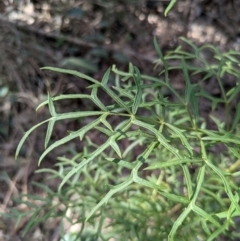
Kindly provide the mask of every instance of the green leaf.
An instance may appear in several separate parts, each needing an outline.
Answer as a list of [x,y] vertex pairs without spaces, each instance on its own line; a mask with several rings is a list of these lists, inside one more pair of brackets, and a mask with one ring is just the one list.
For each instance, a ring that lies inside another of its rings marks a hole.
[[[108,202],[108,201],[114,194],[123,190],[133,182],[134,176],[135,178],[135,180],[139,181],[137,176],[136,177],[136,173],[138,169],[143,163],[139,161],[132,171],[132,173],[131,175],[127,180],[120,184],[112,188],[102,200],[92,209],[86,220],[86,221],[93,215],[95,211]],[[144,153],[143,155],[145,158],[150,155],[156,144],[156,142],[155,142],[150,145],[150,146]],[[147,185],[151,182],[143,182],[144,183]],[[141,179],[140,182],[142,182],[142,181]],[[157,184],[156,186],[158,187]],[[146,180],[142,180],[144,181]]]
[[47,147],[52,134],[53,129],[55,122],[55,120],[53,119],[51,119],[48,124],[48,128],[46,134],[44,148],[45,146],[45,150]]
[[229,104],[238,94],[239,96],[240,90],[240,84],[237,85],[229,91],[228,92],[226,95],[227,96],[229,96],[228,101]]
[[[54,97],[52,97],[52,101],[62,100],[67,99],[82,99],[86,98],[87,99],[91,99],[91,96],[86,94],[67,94],[65,95],[61,95]],[[36,111],[42,107],[43,106],[49,103],[49,101],[47,100],[45,101],[44,101],[40,104],[37,106]]]
[[100,115],[106,113],[102,111],[85,111],[83,112],[71,112],[59,114],[55,117],[52,117],[55,121],[67,119],[71,119],[83,117],[94,116]]
[[128,74],[128,72],[124,72],[117,69],[115,64],[114,66],[113,64],[112,69],[112,70],[114,73],[119,75],[122,76],[129,78],[132,77],[132,73],[130,70]]
[[145,80],[143,79],[148,80],[155,82],[161,86],[166,86],[164,87],[170,88],[170,86],[166,83],[160,79],[158,78],[145,75],[142,75],[142,79]]
[[103,111],[109,112],[108,111],[107,107],[103,105],[101,101],[99,99],[97,95],[97,92],[98,88],[96,87],[92,89],[91,98],[92,101]]
[[173,7],[177,1],[178,0],[171,0],[164,12],[164,16],[168,16],[167,15],[169,12]]
[[86,75],[74,70],[62,69],[63,68],[49,67],[44,67],[40,69],[45,70],[49,70],[57,72],[62,73],[73,75],[89,81],[96,84],[98,84],[100,83],[96,80]]
[[204,219],[209,221],[215,225],[217,227],[221,227],[220,223],[210,215],[204,211],[204,210],[200,208],[195,205],[194,204],[192,210],[196,213],[203,217]]
[[105,158],[106,160],[117,164],[120,166],[127,168],[131,170],[135,167],[135,162],[133,163],[128,162],[121,159],[113,158],[112,158],[108,157],[110,158]]
[[110,144],[111,146],[115,151],[120,158],[122,158],[121,150],[120,149],[116,141],[113,140],[115,139],[111,139]]
[[191,84],[190,81],[188,70],[188,68],[183,58],[182,60],[182,67],[183,71],[184,79],[186,83],[185,92],[185,96],[186,104],[191,104],[194,114],[195,118],[198,118],[199,115],[198,110],[198,98],[196,94],[195,96],[196,88],[197,86],[198,88],[198,84]]
[[[159,56],[161,61],[162,61],[162,62],[164,66],[165,80],[169,85],[168,69],[169,71],[168,67],[168,63],[162,53],[161,49],[160,49],[158,44],[157,41],[156,37],[154,37],[154,45],[155,49]],[[143,79],[146,76],[142,76]],[[159,82],[159,81],[160,80],[156,81]]]
[[101,122],[112,132],[113,132],[112,127],[106,119],[108,115],[108,113],[104,114],[106,115],[102,115]]
[[103,127],[97,126],[93,127],[103,133],[109,137],[112,135],[113,131]]
[[[123,156],[125,156],[129,153],[130,154],[134,151],[134,147],[143,145],[143,144],[146,140],[146,138],[144,137],[138,137],[140,138],[136,138],[138,139],[136,140],[129,145],[127,147],[124,151],[123,154]],[[154,138],[148,137],[147,136],[148,140],[154,141],[156,139]],[[127,138],[129,138],[128,132],[127,134]]]
[[109,96],[120,106],[129,113],[131,113],[130,109],[129,108],[125,103],[125,102],[120,99],[107,85],[110,73],[110,70],[112,69],[109,68],[104,75],[102,80],[101,85],[102,87]]
[[228,226],[226,222],[222,225],[210,235],[209,236],[207,240],[207,241],[211,241],[216,240],[217,237],[226,230],[228,229]]
[[150,131],[155,134],[160,144],[161,144],[167,149],[179,158],[181,159],[181,157],[178,152],[180,152],[177,149],[167,143],[168,142],[162,134],[158,131],[151,125],[135,119],[133,119],[132,122],[134,124],[142,127],[149,130]]
[[[61,183],[59,187],[59,189],[60,191],[62,187],[73,175],[81,170],[81,168],[88,164],[88,163],[99,155],[109,146],[112,141],[117,139],[122,135],[123,135],[126,130],[128,130],[131,125],[131,121],[127,120],[121,123],[121,132],[117,132],[107,140],[104,144],[100,146],[93,152],[90,155],[87,159],[85,159],[79,164],[69,171],[69,172],[64,178]],[[87,132],[84,130],[83,129],[87,127],[85,126],[75,133],[73,134],[74,138],[76,137],[79,131],[83,131]],[[46,154],[47,149],[41,156],[39,162]],[[87,129],[92,129],[92,123],[90,123]],[[64,140],[64,143],[70,140],[66,139],[65,138],[61,139]],[[101,116],[99,119],[99,123],[100,121],[100,120]],[[97,122],[96,120],[96,124],[98,124]],[[71,136],[70,137],[72,140]],[[60,144],[62,143],[61,141]],[[51,146],[48,148],[49,149]]]
[[125,103],[125,102],[118,97],[108,86],[103,86],[103,88],[112,99],[121,107],[130,114],[131,112],[129,108]]
[[107,82],[108,83],[111,70],[111,68],[108,68],[103,77],[101,83],[102,86],[107,86]]
[[158,191],[158,193],[159,193],[163,196],[167,198],[167,199],[177,203],[182,203],[180,204],[188,205],[190,201],[189,200],[188,198],[182,196],[176,195],[172,193],[168,193],[163,190],[162,191]]
[[[233,203],[232,202],[228,211],[226,211],[219,213],[215,214],[218,218],[225,219],[227,219],[227,223],[230,223],[232,217],[240,216],[239,215],[238,210],[237,212]],[[239,201],[239,195],[236,193],[234,197],[237,204]]]
[[178,159],[170,161],[166,161],[156,164],[154,164],[144,169],[145,170],[149,170],[160,169],[162,168],[174,166],[184,164],[203,163],[202,159],[198,158],[194,159],[196,158],[192,159],[188,158],[183,158],[185,159]]
[[29,229],[35,225],[36,223],[37,218],[39,214],[41,211],[41,209],[36,209],[35,211],[31,216],[30,221],[29,219],[26,225],[25,224],[24,230],[22,236],[23,234],[23,237],[28,233]]
[[40,188],[45,191],[48,195],[52,195],[52,197],[55,193],[53,190],[46,185],[42,183],[34,182],[32,182],[33,185],[39,188]]
[[142,86],[141,88],[142,83],[141,76],[139,71],[138,68],[134,67],[135,73],[137,74],[133,74],[133,79],[134,79],[137,90],[136,95],[134,99],[134,101],[132,105],[132,112],[134,116],[136,113],[142,98]]
[[192,210],[190,204],[188,207],[183,210],[183,211],[174,223],[170,232],[168,236],[168,241],[177,241],[174,238],[175,235],[180,225],[182,225],[183,222],[188,215]]
[[197,183],[194,194],[191,201],[194,205],[197,199],[203,183],[205,175],[206,167],[206,165],[203,165],[200,169],[198,173],[197,179]]
[[129,98],[130,100],[134,99],[134,96],[130,93],[125,90],[127,89],[123,89],[119,87],[113,86],[112,87],[113,89],[117,91],[120,95],[121,96],[123,96]]
[[229,183],[224,176],[221,171],[222,170],[220,170],[215,166],[207,160],[205,160],[206,164],[220,177],[223,183],[225,188],[225,192],[226,192],[229,198],[233,204],[237,211],[240,216],[240,207],[235,198],[231,190]]
[[98,149],[91,153],[91,155],[87,158],[82,160],[81,163],[71,169],[64,178],[60,184],[58,190],[60,191],[65,183],[75,174],[78,172],[86,165],[106,149],[109,145],[110,144],[106,143],[102,145],[98,148]]
[[[201,210],[196,208],[195,202],[199,193],[200,189],[202,185],[202,183],[204,179],[205,169],[205,164],[200,170],[198,174],[197,181],[198,179],[197,187],[194,193],[194,195],[192,199],[187,208],[185,208],[183,212],[181,214],[177,219],[172,227],[172,228],[169,234],[169,240],[174,241],[174,237],[176,233],[176,232],[180,225],[182,225],[183,222],[187,216],[191,211],[195,209],[203,215],[205,215],[205,213],[201,212]],[[210,217],[208,216],[207,216],[208,218]]]
[[221,76],[225,73],[224,72],[223,66],[224,66],[226,62],[225,58],[221,58],[220,61],[220,63],[218,63],[217,75],[220,77],[223,77]]
[[192,149],[193,149],[189,143],[187,139],[184,135],[183,133],[182,135],[182,130],[173,125],[172,125],[168,123],[164,123],[167,127],[171,129],[180,139],[184,147],[186,147],[186,148],[191,156],[193,156],[193,153]]
[[158,144],[158,143],[159,142],[155,141],[153,142],[152,142],[138,158],[138,162],[137,164],[132,171],[133,179],[133,181],[143,186],[145,186],[153,189],[162,190],[164,189],[164,187],[156,184],[152,182],[146,180],[142,178],[141,178],[137,175],[138,171],[138,170],[148,158],[149,156]]
[[187,55],[191,56],[191,58],[196,58],[197,55],[198,57],[198,53],[200,49],[198,49],[198,47],[190,40],[184,37],[180,37],[180,39],[186,43],[194,49],[195,53],[195,55],[190,54],[192,53],[186,52]]
[[191,180],[191,176],[188,168],[186,165],[181,165],[183,170],[185,180],[187,187],[187,191],[189,199],[191,199],[193,192],[193,184]]
[[229,147],[227,147],[232,154],[239,159],[240,162],[240,150],[236,149],[238,148],[234,148],[227,146]]
[[[227,223],[230,224],[232,216],[233,216],[234,212],[236,209],[233,203],[231,203],[231,204],[228,211],[227,218]],[[239,196],[237,192],[234,197],[235,198],[235,202],[238,203],[239,203]]]
[[202,137],[202,140],[207,140],[223,143],[229,143],[240,144],[240,139],[237,139],[232,136],[233,137],[227,136],[223,136],[225,135],[221,136],[220,135],[218,136],[212,136]]
[[80,137],[80,139],[82,139],[85,133],[90,130],[95,126],[100,123],[101,119],[101,117],[98,118],[92,122],[78,130],[70,133],[69,135],[57,141],[51,145],[44,151],[40,157],[38,164],[39,166],[41,163],[41,162],[46,155],[51,151],[57,147],[58,147],[78,137]]
[[21,149],[23,144],[27,138],[35,129],[43,124],[44,124],[50,121],[53,118],[49,118],[51,119],[48,119],[34,126],[27,131],[22,138],[19,143],[17,147],[15,155],[15,158],[16,160],[19,154],[20,150]]
[[164,65],[164,67],[166,63],[164,57],[160,48],[159,49],[159,45],[158,45],[156,36],[154,36],[154,46],[156,51],[159,56],[161,61],[162,61]]
[[105,204],[107,204],[108,200],[116,193],[121,191],[125,189],[133,182],[132,177],[131,175],[128,179],[127,179],[122,183],[113,187],[105,196],[90,212],[87,217],[85,221],[88,221],[91,217],[99,208]]

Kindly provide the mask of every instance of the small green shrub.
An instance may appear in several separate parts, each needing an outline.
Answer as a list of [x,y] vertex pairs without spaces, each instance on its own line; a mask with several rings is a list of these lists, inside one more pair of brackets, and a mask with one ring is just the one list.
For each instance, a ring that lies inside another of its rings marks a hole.
[[[36,109],[48,104],[51,117],[27,131],[20,142],[16,152],[16,159],[26,138],[40,125],[48,123],[45,142],[46,149],[39,159],[39,166],[46,155],[54,149],[76,138],[85,145],[80,153],[73,148],[71,151],[72,157],[58,157],[56,165],[58,169],[42,169],[37,172],[49,172],[52,178],[61,178],[61,183],[56,193],[43,184],[35,183],[49,194],[41,200],[41,207],[32,205],[30,200],[25,203],[32,206],[30,213],[32,216],[25,230],[25,234],[30,227],[51,217],[62,219],[62,240],[68,240],[64,228],[64,220],[79,226],[79,232],[74,236],[74,240],[82,240],[87,231],[89,240],[144,240],[212,240],[220,236],[229,240],[238,236],[233,218],[240,215],[238,179],[240,173],[238,169],[240,156],[240,128],[239,124],[240,114],[239,94],[240,90],[239,53],[233,52],[222,54],[215,48],[211,46],[198,47],[188,40],[182,38],[193,50],[188,52],[180,48],[163,55],[154,39],[154,44],[160,59],[156,62],[156,68],[162,68],[159,78],[144,75],[130,63],[128,72],[120,71],[114,66],[106,71],[101,82],[76,71],[44,66],[43,70],[49,70],[77,76],[89,82],[90,94],[69,94],[52,97],[48,93],[48,99]],[[67,136],[49,145],[55,122],[67,119],[85,119],[79,130],[71,130]],[[88,111],[82,110],[69,113],[56,113],[55,103],[66,99],[90,99],[95,107]],[[206,87],[210,79],[216,81],[219,91],[218,96],[214,96],[207,92]],[[200,103],[210,103],[209,116],[200,107]],[[226,90],[224,86],[228,79],[234,80],[234,84]],[[179,75],[179,83],[172,83],[171,74]],[[214,110],[219,110],[223,120],[218,119],[214,114]],[[25,215],[30,214],[17,213],[19,220]],[[184,88],[173,87],[180,83]]]

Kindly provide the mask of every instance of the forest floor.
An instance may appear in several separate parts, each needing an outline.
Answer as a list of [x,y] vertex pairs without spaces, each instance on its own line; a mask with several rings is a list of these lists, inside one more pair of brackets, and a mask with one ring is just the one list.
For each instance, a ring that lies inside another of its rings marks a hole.
[[[178,37],[185,36],[200,46],[204,44],[212,44],[222,51],[232,49],[240,52],[240,16],[238,12],[240,8],[240,2],[236,0],[230,1],[226,0],[198,1],[185,0],[178,2],[166,18],[164,12],[168,2],[156,1],[132,1],[129,5],[127,0],[110,2],[106,1],[68,1],[60,5],[58,0],[53,1],[15,1],[11,2],[5,1],[0,1],[0,213],[7,213],[9,208],[14,207],[19,210],[27,212],[27,208],[18,204],[13,200],[20,194],[35,193],[39,192],[31,185],[32,181],[46,182],[44,174],[35,174],[38,158],[44,149],[45,127],[41,128],[30,137],[21,151],[17,161],[14,156],[19,141],[25,132],[31,127],[48,116],[48,108],[42,108],[39,112],[35,111],[36,106],[47,98],[47,90],[53,96],[64,93],[84,93],[86,85],[75,77],[41,71],[40,68],[44,66],[51,66],[75,69],[92,76],[99,80],[110,65],[116,64],[119,69],[126,70],[130,61],[139,68],[142,73],[157,76],[159,72],[154,66],[153,62],[158,58],[153,45],[153,36],[156,36],[159,44],[164,53],[176,48],[179,44],[186,48]],[[0,241],[36,240],[54,240],[50,237],[42,238],[42,234],[46,233],[47,225],[37,227],[32,230],[27,239],[22,237],[22,229],[29,219],[23,219],[16,229],[14,220],[7,220],[0,217]],[[55,157],[61,155],[61,150],[56,150],[43,161],[41,167],[54,168]],[[59,124],[54,131],[54,138],[57,139],[64,135],[72,127],[67,124],[64,126]],[[85,108],[84,103],[70,102],[61,107],[61,111],[74,111],[80,105]],[[48,184],[53,190],[57,188],[58,182],[53,182]],[[178,85],[178,76],[170,80]]]

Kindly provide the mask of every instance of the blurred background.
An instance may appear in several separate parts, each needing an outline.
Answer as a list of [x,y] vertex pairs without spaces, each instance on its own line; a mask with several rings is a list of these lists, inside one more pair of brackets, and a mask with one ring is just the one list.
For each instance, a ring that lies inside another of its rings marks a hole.
[[[179,36],[185,36],[199,45],[208,44],[213,44],[221,50],[240,50],[240,0],[179,0],[166,18],[163,13],[170,1],[146,0],[23,0],[0,0],[0,6],[0,212],[7,212],[8,207],[15,207],[12,198],[21,193],[34,193],[38,192],[31,185],[31,181],[45,182],[44,174],[33,174],[38,167],[36,162],[44,149],[45,125],[33,133],[21,151],[18,160],[14,158],[16,147],[20,139],[27,130],[40,121],[48,117],[48,108],[41,108],[38,112],[34,111],[38,104],[47,98],[47,90],[53,96],[64,93],[84,93],[86,84],[75,77],[39,70],[44,66],[50,66],[66,68],[77,70],[100,80],[109,66],[116,64],[119,69],[127,70],[129,61],[139,68],[142,73],[157,76],[159,72],[155,69],[153,63],[157,57],[153,45],[153,37],[156,36],[159,44],[164,53],[177,47],[180,43]],[[0,240],[21,240],[18,233],[28,220],[23,220],[17,229],[12,222],[8,223],[0,218]],[[81,150],[74,142],[63,148],[54,151],[45,158],[41,167],[53,168],[57,156],[72,148]],[[69,129],[77,128],[79,123],[65,121],[55,127],[53,138],[58,139],[66,134]],[[66,101],[61,107],[61,111],[72,111],[89,107],[87,102],[80,102]],[[52,182],[47,185],[56,190],[58,182]],[[31,240],[40,240],[35,229],[35,235],[31,235]],[[178,76],[176,75],[172,80],[178,86]],[[48,227],[42,227],[42,232]]]

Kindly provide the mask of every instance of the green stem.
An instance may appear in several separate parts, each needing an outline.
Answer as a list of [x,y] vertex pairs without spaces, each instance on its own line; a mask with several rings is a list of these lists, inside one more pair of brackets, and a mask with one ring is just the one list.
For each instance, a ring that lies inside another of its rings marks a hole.
[[217,76],[217,80],[222,94],[225,104],[225,110],[226,122],[226,126],[227,130],[229,130],[230,120],[229,121],[230,116],[229,113],[229,105],[226,95],[225,91],[220,78],[218,74]]

